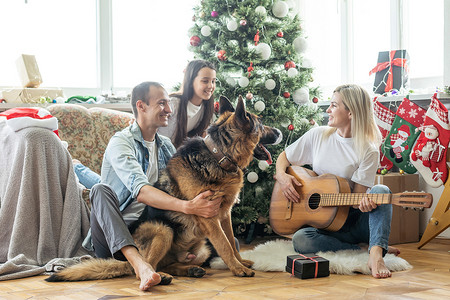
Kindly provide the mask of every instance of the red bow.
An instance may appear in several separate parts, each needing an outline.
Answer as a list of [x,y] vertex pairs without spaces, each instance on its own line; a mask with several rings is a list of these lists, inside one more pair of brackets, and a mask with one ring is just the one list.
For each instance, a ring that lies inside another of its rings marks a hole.
[[406,72],[409,72],[407,63],[407,59],[403,58],[394,58],[396,51],[397,50],[392,50],[389,54],[389,61],[385,62],[379,63],[369,72],[369,75],[380,71],[385,69],[389,67],[388,73],[388,77],[385,89],[385,92],[389,92],[393,87],[393,77],[392,66],[399,66],[404,68]]
[[315,262],[315,272],[314,278],[317,278],[318,272],[318,263],[320,263],[316,260],[313,259],[321,257],[319,256],[308,257],[302,254],[298,253],[298,255],[303,256],[299,258],[295,258],[292,263],[292,271],[291,276],[294,276],[294,269],[295,261],[298,260],[304,259],[308,259],[314,262]]

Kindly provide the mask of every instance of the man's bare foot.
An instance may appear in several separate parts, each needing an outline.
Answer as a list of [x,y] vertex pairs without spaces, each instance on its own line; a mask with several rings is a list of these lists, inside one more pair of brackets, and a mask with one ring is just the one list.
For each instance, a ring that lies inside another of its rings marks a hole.
[[388,252],[386,253],[395,254],[393,255],[397,256],[401,253],[400,250],[394,247],[389,246],[388,248]]
[[144,264],[146,265],[139,266],[139,270],[135,270],[136,272],[136,277],[141,280],[140,286],[139,287],[142,291],[146,291],[150,289],[150,287],[154,286],[160,283],[161,281],[161,276],[157,273],[154,270],[149,264]]
[[384,278],[391,277],[391,273],[389,269],[387,268],[385,264],[382,256],[383,250],[381,247],[377,246],[373,246],[370,250],[369,257],[368,266],[371,271],[374,278]]

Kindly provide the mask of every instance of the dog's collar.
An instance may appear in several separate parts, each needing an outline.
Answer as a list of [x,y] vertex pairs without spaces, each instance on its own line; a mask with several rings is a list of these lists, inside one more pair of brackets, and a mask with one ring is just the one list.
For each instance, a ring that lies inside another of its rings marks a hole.
[[218,162],[219,166],[225,170],[231,172],[235,172],[238,170],[238,166],[227,156],[219,149],[209,135],[208,135],[203,139],[205,144],[209,150],[213,155]]

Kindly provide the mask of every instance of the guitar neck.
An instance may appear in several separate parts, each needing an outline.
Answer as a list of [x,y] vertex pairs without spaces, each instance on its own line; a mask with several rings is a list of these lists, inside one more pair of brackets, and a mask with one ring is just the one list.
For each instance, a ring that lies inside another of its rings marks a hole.
[[372,201],[378,205],[383,204],[390,204],[391,202],[392,194],[372,194],[360,193],[325,193],[320,195],[320,206],[348,206],[359,205],[361,200],[365,197],[369,196]]

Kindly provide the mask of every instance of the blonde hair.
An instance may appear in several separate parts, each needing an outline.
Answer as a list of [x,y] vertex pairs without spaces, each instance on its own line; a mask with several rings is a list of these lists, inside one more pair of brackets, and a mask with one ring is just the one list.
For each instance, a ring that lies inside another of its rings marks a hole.
[[[358,85],[350,84],[337,86],[333,93],[339,93],[341,99],[347,110],[349,110],[352,115],[351,122],[351,132],[357,155],[362,158],[369,145],[370,145],[378,149],[381,143],[381,134],[375,120],[373,108],[373,102],[367,91]],[[338,129],[334,128],[330,128],[324,135],[324,139],[328,137]]]

